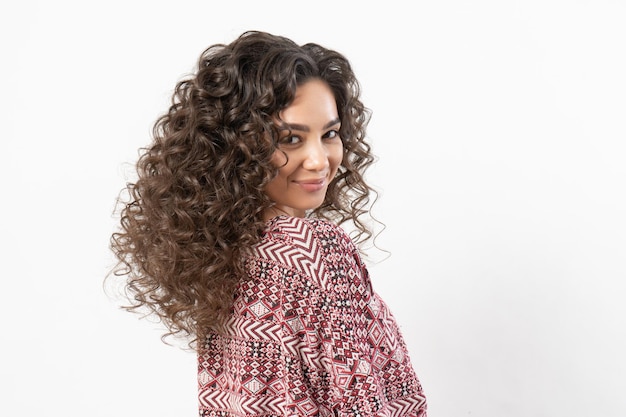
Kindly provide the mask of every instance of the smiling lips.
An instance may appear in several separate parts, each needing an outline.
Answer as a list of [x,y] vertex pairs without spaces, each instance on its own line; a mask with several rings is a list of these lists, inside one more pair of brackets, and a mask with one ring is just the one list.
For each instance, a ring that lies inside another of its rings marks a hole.
[[301,187],[306,191],[310,192],[314,192],[322,190],[326,184],[326,178],[319,178],[317,179],[303,180],[297,181],[293,181]]

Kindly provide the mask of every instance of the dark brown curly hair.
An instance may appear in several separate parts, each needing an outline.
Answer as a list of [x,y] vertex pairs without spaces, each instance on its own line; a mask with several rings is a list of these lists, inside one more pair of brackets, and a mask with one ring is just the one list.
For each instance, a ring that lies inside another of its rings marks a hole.
[[341,123],[340,134],[344,150],[343,161],[336,176],[329,185],[324,203],[308,214],[341,223],[352,221],[356,242],[362,242],[372,237],[372,231],[362,216],[368,214],[373,191],[364,180],[363,173],[374,160],[369,146],[364,140],[370,113],[360,100],[360,87],[349,62],[342,54],[312,43],[300,46],[287,38],[257,31],[244,32],[232,43],[209,46],[202,54],[194,74],[177,83],[168,112],[160,117],[154,125],[152,143],[143,149],[136,164],[137,180],[125,186],[126,198],[119,197],[120,228],[111,237],[111,248],[118,261],[110,275],[126,277],[123,285],[130,304],[124,307],[129,310],[145,309],[147,315],[156,315],[169,331],[164,336],[175,335],[191,337],[190,346],[212,331],[219,331],[230,310],[236,284],[245,275],[242,259],[252,246],[258,242],[266,224],[262,214],[273,204],[263,191],[279,169],[271,163],[280,136],[275,117],[293,101],[298,86],[313,78],[324,80],[334,93]]

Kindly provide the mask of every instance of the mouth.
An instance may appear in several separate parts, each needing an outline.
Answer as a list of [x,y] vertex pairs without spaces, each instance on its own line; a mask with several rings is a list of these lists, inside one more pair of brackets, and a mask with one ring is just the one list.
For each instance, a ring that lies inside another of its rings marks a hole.
[[306,191],[310,192],[314,192],[319,191],[325,188],[326,184],[326,178],[319,178],[315,179],[309,179],[305,180],[293,181]]

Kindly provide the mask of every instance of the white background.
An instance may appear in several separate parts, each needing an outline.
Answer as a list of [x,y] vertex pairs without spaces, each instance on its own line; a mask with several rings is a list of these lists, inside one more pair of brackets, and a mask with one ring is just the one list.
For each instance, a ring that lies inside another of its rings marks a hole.
[[0,229],[1,249],[0,414],[4,416],[191,416],[196,414],[195,355],[160,343],[160,327],[121,310],[104,293],[101,283],[112,262],[107,241],[115,225],[114,202],[140,146],[148,143],[152,122],[166,108],[174,83],[191,70],[200,52],[211,43],[230,41],[249,28],[285,35],[300,43],[314,41],[343,52],[353,63],[364,89],[364,101],[373,111],[371,141],[379,160],[368,178],[382,194],[374,214],[388,226],[377,242],[393,255],[369,268],[375,285],[397,315],[427,395],[431,417],[582,416],[622,417],[626,415],[626,215],[626,122],[626,4],[620,0],[466,1],[242,1],[4,1],[0,8],[1,180]]

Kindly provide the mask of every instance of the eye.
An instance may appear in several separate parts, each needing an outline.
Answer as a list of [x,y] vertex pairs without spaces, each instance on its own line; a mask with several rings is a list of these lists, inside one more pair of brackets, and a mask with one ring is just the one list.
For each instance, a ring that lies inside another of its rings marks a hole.
[[279,145],[295,145],[301,142],[301,138],[298,136],[294,135],[290,135],[288,136],[282,137],[279,141]]
[[339,132],[336,130],[330,130],[324,134],[323,138],[328,139],[338,138],[339,136]]

